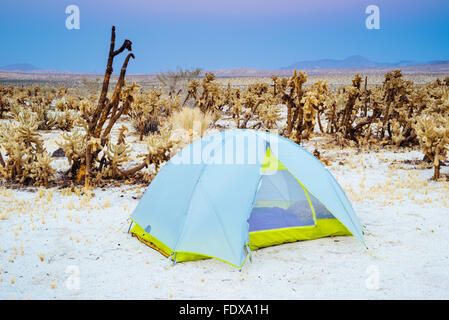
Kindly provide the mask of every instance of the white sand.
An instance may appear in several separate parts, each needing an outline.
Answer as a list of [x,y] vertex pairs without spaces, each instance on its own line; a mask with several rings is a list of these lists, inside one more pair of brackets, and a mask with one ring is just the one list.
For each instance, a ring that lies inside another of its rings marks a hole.
[[[128,235],[129,217],[139,201],[131,197],[141,194],[145,190],[129,186],[103,191],[99,189],[94,190],[95,196],[88,201],[77,195],[64,195],[55,189],[39,192],[0,190],[0,299],[254,299],[449,299],[449,182],[431,182],[432,169],[415,169],[410,165],[403,165],[407,170],[389,166],[393,160],[407,160],[422,159],[422,154],[417,151],[398,153],[387,152],[358,154],[354,151],[328,151],[320,149],[323,156],[334,158],[329,168],[351,199],[358,216],[366,228],[365,238],[370,250],[365,249],[354,237],[338,237],[291,243],[255,251],[253,263],[247,263],[241,272],[228,264],[213,259],[183,263],[167,268],[167,258]],[[306,144],[306,148],[313,152],[317,139]],[[60,160],[56,167],[66,167],[65,160]],[[338,161],[348,161],[343,166]]]

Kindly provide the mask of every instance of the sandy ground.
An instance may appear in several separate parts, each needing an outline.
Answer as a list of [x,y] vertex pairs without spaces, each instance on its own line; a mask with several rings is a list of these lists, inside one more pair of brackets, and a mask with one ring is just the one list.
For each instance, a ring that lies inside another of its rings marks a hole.
[[[449,198],[449,182],[431,182],[432,169],[417,168],[403,160],[420,160],[423,155],[418,151],[389,152],[360,152],[348,149],[333,150],[320,149],[323,156],[332,162],[328,167],[345,190],[365,228],[365,237],[369,250],[365,249],[354,237],[336,237],[286,244],[255,251],[253,263],[247,263],[241,271],[225,263],[213,259],[169,265],[167,259],[128,234],[129,218],[144,191],[143,187],[126,185],[119,188],[93,190],[94,196],[90,198],[67,190],[37,189],[33,191],[0,189],[0,299],[449,299],[449,293]],[[318,136],[304,145],[312,152],[321,141]],[[52,139],[46,139],[49,151],[56,149]],[[54,162],[57,168],[66,167],[65,159]],[[54,138],[59,135],[53,132],[46,135]],[[443,172],[449,172],[445,166]]]
[[[316,136],[302,146],[311,152],[317,147],[322,157],[330,161],[328,168],[344,189],[365,229],[365,238],[368,250],[353,237],[336,237],[286,244],[255,251],[253,263],[247,263],[241,271],[223,262],[214,259],[181,263],[171,266],[161,254],[139,242],[128,233],[129,218],[146,188],[140,186],[124,185],[119,188],[95,189],[91,197],[66,190],[28,188],[23,190],[0,188],[0,299],[449,299],[449,182],[435,182],[430,180],[434,170],[413,165],[413,160],[422,160],[423,154],[416,150],[364,152],[349,148],[341,150],[326,143],[324,137]],[[42,132],[47,150],[52,152],[58,148],[56,142],[60,137],[61,131]],[[132,144],[134,156],[146,150],[145,143],[137,141],[135,134],[125,139]],[[59,171],[68,167],[67,159],[57,159],[52,165]],[[116,136],[121,124],[117,124],[112,133]],[[227,120],[222,120],[222,125],[233,127]],[[449,173],[449,167],[442,167],[442,173]]]

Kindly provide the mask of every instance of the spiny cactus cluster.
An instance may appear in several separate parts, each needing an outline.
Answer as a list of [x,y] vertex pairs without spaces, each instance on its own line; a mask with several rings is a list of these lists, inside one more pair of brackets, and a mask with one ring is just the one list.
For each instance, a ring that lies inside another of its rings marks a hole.
[[441,81],[421,86],[416,85],[402,78],[402,74],[398,69],[386,74],[383,84],[368,88],[366,82],[362,87],[362,78],[357,74],[351,85],[340,87],[335,94],[328,97],[329,103],[326,113],[328,124],[327,133],[338,133],[344,138],[355,142],[360,145],[371,142],[384,145],[409,146],[418,145],[418,139],[415,129],[416,120],[419,115],[434,110],[438,112],[442,112],[435,109],[435,105],[443,105],[444,96],[448,89]]
[[[442,81],[438,79],[424,86],[416,85],[411,81],[404,80],[402,74],[398,69],[386,74],[382,85],[367,88],[366,79],[363,87],[361,77],[357,74],[351,85],[339,88],[335,94],[328,97],[330,103],[326,113],[328,124],[327,132],[336,134],[359,145],[370,143],[385,145],[393,145],[397,147],[412,146],[420,146],[427,158],[435,164],[435,179],[439,179],[439,166],[446,154],[447,139],[443,138],[445,134],[449,115],[449,93],[448,78]],[[434,161],[435,154],[438,154],[438,161]]]
[[8,111],[9,113],[11,103],[11,99],[7,97],[12,95],[14,91],[14,89],[13,87],[7,88],[0,86],[0,119],[4,119],[3,118]]
[[[423,85],[417,85],[403,78],[401,70],[389,71],[381,85],[369,85],[367,77],[355,75],[351,83],[332,90],[326,81],[319,80],[307,86],[307,74],[295,71],[291,77],[271,77],[272,83],[254,83],[243,88],[220,85],[211,72],[202,77],[182,78],[183,86],[144,90],[135,83],[126,83],[125,76],[128,63],[134,56],[131,52],[126,56],[115,89],[108,91],[114,57],[126,50],[131,51],[131,41],[125,40],[119,49],[115,50],[115,31],[113,27],[108,62],[104,79],[99,96],[90,89],[87,95],[66,88],[16,87],[0,87],[0,117],[8,120],[2,120],[0,136],[0,173],[2,178],[19,183],[49,186],[54,181],[56,172],[52,167],[50,155],[45,150],[39,130],[62,130],[57,143],[64,153],[71,168],[60,176],[74,183],[95,184],[108,179],[117,180],[140,178],[150,182],[162,165],[181,148],[206,134],[209,129],[221,129],[232,121],[236,128],[248,128],[275,132],[297,143],[310,139],[315,133],[332,135],[338,144],[364,146],[419,147],[435,168],[434,179],[440,179],[440,167],[447,159],[449,144],[449,77]],[[135,133],[147,143],[147,152],[137,156],[139,162],[130,167],[132,149],[125,136]],[[123,120],[129,121],[134,131],[123,125],[117,139],[111,137],[112,128]],[[147,172],[141,170],[147,167],[154,169]]]
[[5,151],[6,159],[0,156],[0,175],[3,179],[26,185],[35,185],[48,187],[50,180],[54,177],[55,171],[51,165],[51,159],[50,155],[45,149],[40,135],[37,130],[38,128],[38,123],[36,115],[32,113],[20,113],[17,119],[18,123],[0,123],[0,144]]
[[[111,141],[110,135],[114,126],[120,118],[129,114],[140,87],[134,83],[128,85],[125,81],[126,70],[130,59],[135,57],[131,52],[126,56],[115,88],[111,95],[109,91],[109,84],[113,70],[113,59],[125,50],[131,51],[132,41],[125,40],[120,48],[115,49],[115,28],[112,27],[111,42],[105,75],[99,98],[91,94],[87,97],[75,96],[66,88],[42,88],[38,86],[26,88],[0,87],[1,97],[2,116],[9,115],[10,121],[2,123],[2,130],[0,142],[0,172],[4,179],[25,184],[47,185],[54,175],[55,171],[51,166],[51,157],[45,150],[43,143],[37,130],[47,130],[58,129],[64,131],[57,143],[62,148],[71,168],[62,175],[76,183],[84,183],[89,186],[90,179],[97,181],[101,179],[124,179],[134,174],[144,167],[149,165],[149,160],[155,155],[147,155],[142,163],[133,168],[124,169],[123,164],[129,160],[130,148],[124,139],[125,129],[121,132],[117,143]],[[177,100],[174,105],[180,105]]]
[[54,129],[67,130],[71,130],[75,125],[78,115],[77,110],[67,103],[64,96],[67,94],[67,88],[62,87],[57,89],[53,88],[50,89],[38,86],[21,88],[7,87],[9,88],[0,87],[0,118],[4,118],[8,112],[13,118],[17,118],[20,112],[29,112],[33,113],[37,116],[38,130],[50,130]]
[[295,69],[293,76],[290,78],[279,78],[275,76],[272,77],[275,96],[279,96],[283,104],[287,106],[287,117],[285,130],[281,133],[290,139],[298,143],[301,141],[303,130],[307,122],[304,116],[304,102],[303,97],[305,93],[303,86],[306,83],[307,79],[305,72],[297,72]]
[[149,90],[145,92],[140,92],[135,95],[135,98],[129,113],[133,126],[139,134],[139,140],[142,141],[144,135],[158,131],[158,127],[160,124],[161,120],[165,119],[173,113],[181,108],[180,103],[181,96],[177,95],[167,96],[162,94],[162,89],[157,90]]
[[280,111],[278,107],[281,101],[275,97],[274,90],[268,84],[262,83],[257,83],[248,86],[244,91],[239,89],[232,91],[229,87],[228,101],[232,114],[232,118],[235,123],[237,128],[243,129],[247,128],[256,129],[278,129],[278,123],[281,119],[280,115]]
[[431,107],[416,118],[413,124],[421,149],[425,155],[425,157],[434,165],[434,174],[433,179],[438,180],[440,177],[440,168],[441,164],[447,157],[449,149],[449,103],[448,94],[449,90],[446,90],[442,99],[432,101]]

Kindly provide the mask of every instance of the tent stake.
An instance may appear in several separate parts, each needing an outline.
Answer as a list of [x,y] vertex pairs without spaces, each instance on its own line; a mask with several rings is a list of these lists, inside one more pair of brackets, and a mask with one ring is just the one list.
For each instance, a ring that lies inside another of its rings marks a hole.
[[130,230],[133,223],[132,219],[128,229],[128,233],[130,233]]

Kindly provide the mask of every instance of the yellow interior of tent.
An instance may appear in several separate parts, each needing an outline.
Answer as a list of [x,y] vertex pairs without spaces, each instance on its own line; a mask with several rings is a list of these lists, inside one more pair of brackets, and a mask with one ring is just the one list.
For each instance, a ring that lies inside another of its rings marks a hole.
[[[331,219],[327,218],[316,218],[314,207],[310,199],[313,196],[301,182],[294,177],[306,195],[313,214],[314,225],[282,228],[255,231],[249,232],[249,246],[251,250],[255,250],[270,246],[286,243],[332,236],[345,236],[353,234],[335,217]],[[169,247],[145,231],[142,227],[135,223],[130,232],[142,242],[163,254],[164,256],[169,257],[177,262],[198,260],[212,258],[217,258],[211,256],[190,252],[175,252]],[[268,147],[262,166],[261,173],[278,170],[288,170],[272,153]]]

